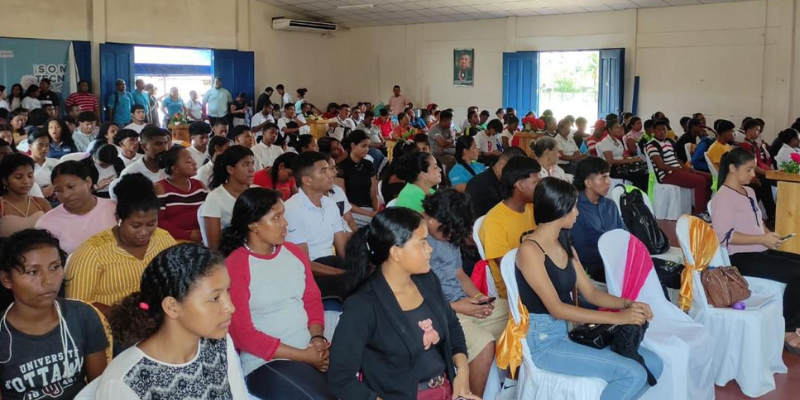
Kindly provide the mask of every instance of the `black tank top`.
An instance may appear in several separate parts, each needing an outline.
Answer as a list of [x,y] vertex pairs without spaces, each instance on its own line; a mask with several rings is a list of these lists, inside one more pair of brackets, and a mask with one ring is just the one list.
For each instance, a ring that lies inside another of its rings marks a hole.
[[[577,280],[577,275],[572,262],[572,258],[568,256],[568,260],[566,268],[562,269],[557,266],[538,243],[534,240],[529,240],[538,246],[545,256],[545,269],[561,301],[568,304],[575,304],[572,296]],[[541,314],[550,314],[539,297],[529,285],[518,267],[514,270],[521,300],[530,313]]]

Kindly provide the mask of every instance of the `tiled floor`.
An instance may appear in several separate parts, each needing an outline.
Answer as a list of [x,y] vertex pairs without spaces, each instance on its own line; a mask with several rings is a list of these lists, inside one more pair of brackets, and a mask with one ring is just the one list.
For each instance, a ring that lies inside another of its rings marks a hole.
[[[775,375],[777,389],[759,398],[761,400],[795,400],[800,399],[800,356],[784,352],[784,360],[788,368],[788,374]],[[734,382],[730,382],[724,387],[717,387],[716,392],[716,400],[740,400],[751,399],[742,393],[738,385]],[[668,237],[673,246],[679,246],[675,232],[675,221],[668,221],[658,220],[659,225]]]

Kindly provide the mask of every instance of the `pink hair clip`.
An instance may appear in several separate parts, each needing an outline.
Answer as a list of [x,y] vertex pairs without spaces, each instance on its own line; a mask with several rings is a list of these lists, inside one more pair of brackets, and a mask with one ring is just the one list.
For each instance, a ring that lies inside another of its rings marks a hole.
[[139,305],[139,309],[140,308],[143,310],[149,310],[149,305],[147,303],[143,302],[142,301]]

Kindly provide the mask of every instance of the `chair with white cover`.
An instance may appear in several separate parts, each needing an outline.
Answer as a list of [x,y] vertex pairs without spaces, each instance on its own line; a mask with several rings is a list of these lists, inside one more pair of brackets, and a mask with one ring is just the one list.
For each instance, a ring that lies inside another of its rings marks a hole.
[[386,203],[383,196],[382,191],[382,187],[383,181],[381,180],[378,181],[377,194],[380,206],[381,205],[385,205]]
[[206,227],[204,218],[202,215],[203,204],[199,208],[198,206],[197,214],[197,218],[202,239],[203,244],[207,246],[208,246],[208,239],[206,231]]
[[386,204],[386,208],[391,208],[396,206],[397,201],[396,197],[395,199],[393,199]]
[[652,161],[648,155],[643,157],[647,164],[649,173],[649,178],[648,195],[652,204],[653,213],[656,219],[669,220],[676,220],[683,214],[691,213],[691,209],[693,198],[692,189],[682,188],[676,185],[664,184],[658,182],[657,175],[653,166]]
[[684,145],[684,151],[688,161],[691,162],[692,158],[692,151],[694,146],[696,146],[694,143],[688,142]]
[[88,153],[80,152],[76,152],[74,153],[66,154],[59,159],[59,164],[64,162],[67,161],[80,161],[90,156]]
[[[693,320],[665,298],[655,271],[652,267],[637,298],[631,300],[647,303],[651,307],[654,316],[645,335],[642,345],[657,354],[664,362],[664,369],[656,386],[652,387],[643,395],[642,399],[665,400],[710,400],[714,398],[714,376],[712,372],[713,340],[707,328]],[[632,235],[620,228],[601,235],[598,244],[599,250],[604,263],[608,289],[611,295],[621,296],[628,259],[629,245]]]
[[[707,327],[714,338],[714,350],[713,369],[715,384],[722,386],[735,379],[744,394],[750,397],[759,397],[775,389],[774,373],[787,373],[787,368],[782,359],[785,323],[783,316],[782,298],[771,290],[763,290],[771,286],[762,285],[761,279],[746,277],[752,292],[751,297],[745,301],[746,309],[741,311],[730,308],[715,308],[709,305],[702,283],[700,272],[692,271],[692,301],[688,312],[693,319]],[[692,216],[684,215],[677,221],[676,232],[685,256],[687,268],[695,263],[690,241],[690,227]],[[711,266],[720,266],[731,265],[724,248],[720,245],[710,263]]]
[[[598,378],[573,376],[554,373],[537,368],[532,358],[526,338],[521,339],[523,359],[518,378],[517,393],[517,400],[575,400],[598,399],[607,385],[606,381]],[[518,306],[519,298],[519,291],[515,273],[516,267],[516,257],[518,249],[513,249],[503,257],[501,264],[501,273],[507,288],[508,302],[511,314],[515,323],[520,324],[521,316]]]
[[719,185],[718,180],[718,171],[716,167],[709,157],[708,153],[707,151],[704,155],[705,160],[708,166],[709,171],[712,176],[712,189],[715,193],[717,190]]
[[[473,226],[473,240],[475,243],[478,250],[480,256],[482,260],[486,260],[485,250],[483,245],[481,242],[479,232],[484,220],[486,216],[485,215],[476,219],[476,220]],[[487,295],[491,297],[498,297],[498,293],[497,288],[494,277],[492,275],[491,270],[487,265],[486,269],[486,273],[487,287],[488,291]]]

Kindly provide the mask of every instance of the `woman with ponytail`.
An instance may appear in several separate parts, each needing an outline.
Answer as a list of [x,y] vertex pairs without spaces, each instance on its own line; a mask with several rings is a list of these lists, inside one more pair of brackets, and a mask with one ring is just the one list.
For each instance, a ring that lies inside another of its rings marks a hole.
[[751,152],[743,148],[736,148],[722,157],[718,181],[721,185],[711,203],[713,227],[721,243],[727,247],[732,265],[736,266],[743,275],[773,280],[787,284],[784,294],[785,350],[800,355],[800,255],[778,250],[788,240],[800,240],[796,238],[782,237],[794,232],[771,232],[765,225],[755,192],[751,187],[747,186],[756,175],[756,156]]
[[288,152],[277,157],[271,166],[254,173],[254,184],[259,187],[276,190],[281,194],[281,199],[285,201],[298,192],[296,182],[291,168],[294,161],[298,156],[298,153]]
[[463,193],[466,189],[467,183],[476,175],[486,170],[486,166],[476,160],[480,155],[480,151],[477,146],[473,137],[469,136],[460,136],[456,142],[455,158],[457,163],[450,171],[448,175],[452,185],[456,190]]
[[263,399],[289,399],[334,400],[325,378],[329,360],[328,340],[324,337],[324,315],[320,291],[314,280],[308,256],[296,245],[285,241],[288,224],[284,216],[285,208],[277,191],[261,188],[252,188],[243,192],[236,201],[231,223],[223,232],[220,250],[227,258],[225,262],[231,279],[230,296],[237,311],[232,318],[231,337],[240,354],[248,388],[253,395]]
[[396,206],[377,214],[370,224],[358,231],[347,244],[346,268],[351,278],[351,286],[361,286],[346,302],[332,342],[330,370],[328,380],[336,396],[342,400],[367,399],[449,399],[461,396],[468,399],[479,399],[470,393],[466,343],[460,323],[447,301],[436,276],[430,269],[431,246],[427,243],[428,229],[421,215],[409,209]]
[[154,188],[160,204],[158,222],[160,227],[170,233],[174,239],[181,241],[201,242],[202,238],[197,216],[197,211],[208,195],[208,190],[201,181],[191,178],[197,174],[197,166],[191,151],[187,148],[179,146],[174,147],[159,155],[158,159],[159,167],[165,171],[167,177],[155,183]]
[[[14,234],[5,241],[0,256],[0,305],[2,312],[0,323],[0,378],[5,384],[0,387],[0,398],[6,400],[39,399],[44,397],[59,400],[73,399],[84,386],[102,374],[107,362],[105,351],[109,344],[100,318],[96,310],[84,302],[64,299],[61,290],[64,279],[64,266],[67,255],[59,246],[58,239],[45,230],[27,229]],[[36,365],[33,369],[25,366]]]
[[254,184],[255,160],[251,150],[241,145],[235,145],[230,147],[216,159],[214,166],[214,171],[210,187],[211,191],[206,198],[201,210],[207,238],[207,244],[209,248],[214,249],[218,247],[222,230],[230,224],[234,204],[239,195]]
[[112,309],[109,320],[115,339],[125,346],[131,346],[115,358],[100,378],[95,399],[135,400],[144,399],[198,399],[247,400],[248,394],[242,376],[238,357],[228,331],[235,308],[229,296],[230,280],[222,258],[202,245],[194,244],[182,244],[163,251],[154,258],[141,275],[140,290],[127,296]]

